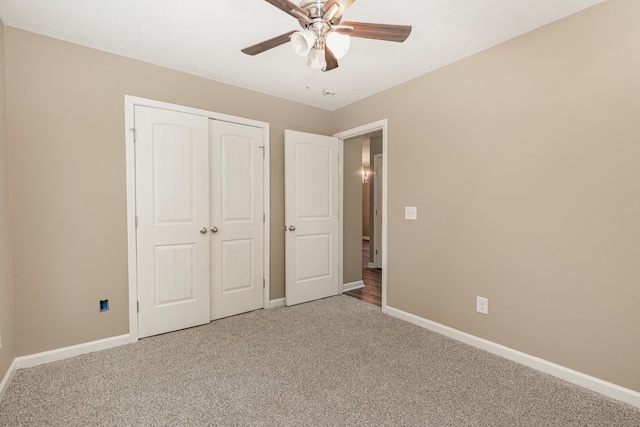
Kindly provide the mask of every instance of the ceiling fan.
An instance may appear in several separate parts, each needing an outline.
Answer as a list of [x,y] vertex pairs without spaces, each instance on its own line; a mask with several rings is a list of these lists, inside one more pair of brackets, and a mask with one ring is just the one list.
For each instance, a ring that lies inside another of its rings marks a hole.
[[243,53],[253,56],[291,41],[295,53],[301,56],[307,56],[308,67],[329,71],[338,67],[338,61],[348,50],[350,40],[349,36],[354,37],[400,42],[405,41],[411,32],[412,26],[380,24],[346,21],[342,21],[343,14],[356,0],[302,0],[299,6],[288,0],[265,0],[269,3],[297,19],[303,30],[299,31],[291,31],[281,35],[242,49]]

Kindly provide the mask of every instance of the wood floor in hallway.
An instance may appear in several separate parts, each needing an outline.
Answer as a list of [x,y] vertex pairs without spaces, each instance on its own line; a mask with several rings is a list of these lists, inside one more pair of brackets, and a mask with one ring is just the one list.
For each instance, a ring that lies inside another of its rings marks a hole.
[[368,267],[370,260],[369,240],[362,240],[362,279],[364,283],[364,288],[354,290],[346,292],[344,294],[378,306],[381,306],[381,276],[382,270]]

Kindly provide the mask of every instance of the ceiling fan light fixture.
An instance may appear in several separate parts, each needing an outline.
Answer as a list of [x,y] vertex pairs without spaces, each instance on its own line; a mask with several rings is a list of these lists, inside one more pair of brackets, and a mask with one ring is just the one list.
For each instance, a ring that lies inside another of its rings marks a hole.
[[329,48],[333,53],[336,59],[340,59],[344,57],[348,50],[350,46],[350,37],[347,35],[334,32],[330,32],[326,38],[326,43]]
[[326,68],[327,64],[325,57],[325,52],[324,45],[312,48],[308,55],[307,64],[310,68],[314,69],[323,70]]
[[328,71],[338,68],[338,59],[343,58],[349,49],[351,37],[398,42],[404,42],[411,33],[412,27],[404,25],[381,24],[349,21],[343,21],[344,12],[357,0],[300,0],[299,6],[292,0],[265,0],[297,20],[302,30],[288,32],[240,50],[245,54],[253,56],[284,44],[290,42],[295,53],[300,56],[307,56],[307,63],[310,68]]
[[294,33],[290,36],[291,44],[294,51],[298,56],[307,56],[312,48],[316,42],[316,35],[313,31],[307,30],[299,31]]

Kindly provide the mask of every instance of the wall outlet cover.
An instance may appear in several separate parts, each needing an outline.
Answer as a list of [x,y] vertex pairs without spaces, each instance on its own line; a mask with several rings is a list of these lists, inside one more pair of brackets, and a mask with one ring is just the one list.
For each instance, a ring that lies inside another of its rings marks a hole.
[[484,314],[488,314],[488,299],[483,297],[478,296],[477,299],[477,312]]

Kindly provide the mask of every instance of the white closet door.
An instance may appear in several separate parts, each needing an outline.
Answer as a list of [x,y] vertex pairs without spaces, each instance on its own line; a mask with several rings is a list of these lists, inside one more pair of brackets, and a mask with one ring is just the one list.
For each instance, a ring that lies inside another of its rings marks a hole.
[[210,319],[209,264],[209,206],[208,121],[206,117],[147,107],[135,107],[136,200],[137,232],[138,292],[138,328],[139,338],[207,323]]
[[263,129],[244,125],[211,120],[209,125],[210,133],[210,159],[212,167],[211,180],[211,245],[212,259],[211,278],[212,282],[211,305],[211,320],[263,308],[264,304],[263,281],[264,261],[264,205],[263,172],[264,164]]
[[339,182],[339,164],[338,139],[330,137],[285,130],[285,241],[286,263],[285,271],[286,281],[286,305],[292,305],[338,294],[341,290],[338,282]]

